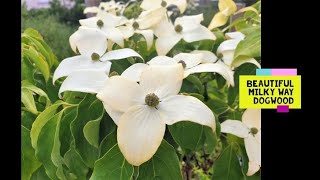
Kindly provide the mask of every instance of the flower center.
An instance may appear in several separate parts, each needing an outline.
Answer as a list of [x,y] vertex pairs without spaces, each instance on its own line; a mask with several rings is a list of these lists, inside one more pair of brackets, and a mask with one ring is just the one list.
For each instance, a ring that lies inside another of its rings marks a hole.
[[104,7],[102,7],[99,9],[104,10]]
[[251,134],[255,135],[256,134],[258,133],[258,129],[254,127],[250,129]]
[[167,6],[167,2],[166,1],[162,1],[161,4],[162,7],[166,7]]
[[186,63],[182,60],[181,60],[177,63],[181,63],[184,69],[185,67],[186,69]]
[[132,26],[134,29],[135,30],[139,28],[139,23],[135,22],[132,24]]
[[110,77],[114,76],[118,76],[119,74],[115,71],[114,71],[110,73],[109,76]]
[[100,29],[104,24],[102,20],[98,20],[97,23],[97,25]]
[[100,55],[96,53],[92,53],[91,58],[93,61],[98,61],[100,59]]
[[159,103],[159,97],[153,93],[149,93],[151,94],[147,94],[145,98],[145,102],[148,106],[152,107],[156,107]]
[[175,27],[175,31],[178,33],[182,32],[183,28],[181,25],[176,25]]
[[222,59],[223,58],[223,54],[219,53],[217,56],[218,59]]

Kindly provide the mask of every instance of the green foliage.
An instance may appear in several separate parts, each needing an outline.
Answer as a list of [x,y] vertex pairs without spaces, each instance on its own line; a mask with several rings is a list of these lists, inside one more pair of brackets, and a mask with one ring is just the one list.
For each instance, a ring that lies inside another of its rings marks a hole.
[[85,19],[86,17],[83,13],[84,8],[85,8],[84,4],[84,0],[74,0],[75,4],[74,6],[70,8],[71,9],[65,7],[62,5],[60,0],[53,0],[51,1],[50,2],[50,7],[48,10],[49,14],[55,15],[60,20],[58,21],[63,22],[69,25],[76,26],[78,25],[79,21],[79,19]]
[[138,178],[139,180],[152,179],[163,179],[182,180],[182,176],[179,167],[179,161],[174,149],[171,145],[164,140],[163,140],[155,155],[148,161],[140,166],[139,167],[139,174]]
[[60,61],[64,59],[73,55],[72,50],[69,45],[69,38],[72,33],[76,31],[78,25],[69,25],[64,22],[59,21],[58,17],[52,14],[50,14],[48,10],[32,10],[28,11],[22,7],[22,21],[21,32],[28,28],[32,28],[38,30],[40,34],[42,34],[44,41],[48,43],[48,44],[52,49],[53,53],[57,55],[57,60]]
[[214,180],[241,180],[242,178],[242,173],[239,160],[236,154],[234,149],[230,145],[224,149],[220,156],[217,160],[214,166],[214,174],[212,178]]

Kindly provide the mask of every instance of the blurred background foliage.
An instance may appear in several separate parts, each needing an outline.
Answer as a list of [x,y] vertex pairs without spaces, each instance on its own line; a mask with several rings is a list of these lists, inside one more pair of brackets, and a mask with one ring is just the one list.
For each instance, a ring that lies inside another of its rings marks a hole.
[[[37,30],[42,34],[44,39],[52,49],[55,54],[57,55],[58,61],[62,60],[73,55],[73,53],[69,45],[69,41],[68,40],[71,34],[76,31],[79,25],[79,19],[85,18],[85,15],[83,13],[85,6],[97,5],[102,1],[100,0],[74,0],[74,6],[69,9],[63,6],[59,0],[51,0],[50,3],[50,7],[45,9],[32,9],[28,10],[25,4],[22,5],[22,20],[21,33],[27,28],[33,28]],[[205,18],[202,24],[208,26],[213,16],[218,10],[217,6],[218,0],[187,0],[190,2],[188,9],[185,14],[193,15],[196,14],[203,13]],[[235,2],[240,6],[248,6],[258,1],[256,0],[236,0]],[[128,17],[135,17],[139,8],[135,6],[124,13]],[[123,2],[127,2],[130,0],[123,0]],[[106,2],[107,0],[101,0]],[[195,3],[198,6],[194,6]]]

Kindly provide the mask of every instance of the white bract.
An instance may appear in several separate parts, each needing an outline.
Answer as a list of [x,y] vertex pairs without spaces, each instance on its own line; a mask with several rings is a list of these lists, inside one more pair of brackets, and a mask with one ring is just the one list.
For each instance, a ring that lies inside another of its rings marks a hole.
[[79,21],[81,25],[86,27],[93,28],[100,30],[106,34],[107,38],[116,43],[123,48],[124,44],[124,39],[123,35],[119,29],[117,29],[117,27],[127,23],[128,19],[123,16],[118,16],[108,13],[104,13],[97,16],[80,20]]
[[221,132],[228,133],[232,134],[241,138],[244,138],[245,146],[249,160],[249,166],[248,170],[247,175],[250,176],[256,173],[260,169],[261,165],[261,109],[247,109],[242,116],[242,122],[237,120],[227,120],[222,123],[221,124]]
[[223,26],[223,25],[227,23],[229,16],[236,12],[237,8],[237,7],[234,1],[232,0],[219,0],[218,7],[220,12],[216,13],[211,22],[209,25],[208,29],[212,30],[213,29],[217,27]]
[[255,65],[260,68],[261,68],[261,66],[254,58],[248,57],[240,58],[236,60],[234,58],[235,51],[237,46],[245,37],[245,35],[240,32],[229,32],[231,33],[226,33],[225,35],[228,40],[225,41],[220,44],[217,50],[217,52],[218,56],[222,56],[221,60],[222,59],[224,63],[232,68],[236,68],[245,63],[251,63]]
[[145,10],[154,10],[162,7],[165,8],[170,6],[173,5],[177,6],[181,13],[182,13],[186,10],[187,6],[187,0],[143,0],[143,1],[140,7]]
[[86,7],[84,10],[84,14],[91,13],[95,13],[98,17],[101,14],[106,13],[104,12],[110,13],[114,15],[116,15],[116,13],[120,11],[121,12],[125,7],[126,6],[121,3],[123,2],[116,2],[113,0],[112,0],[108,2],[101,2],[99,6],[99,7],[94,6],[92,7]]
[[201,21],[203,21],[203,13],[198,15],[189,16],[177,17],[173,25],[170,21],[162,20],[154,29],[154,33],[158,38],[156,41],[156,48],[158,55],[165,55],[182,39],[189,43],[202,40],[215,40],[216,38],[214,34],[209,30],[205,27],[200,24]]
[[226,65],[220,61],[217,61],[217,57],[213,53],[209,51],[194,51],[191,53],[180,53],[173,57],[173,58],[165,56],[158,56],[154,58],[147,62],[147,64],[139,63],[134,64],[125,70],[122,74],[123,77],[129,78],[139,83],[141,74],[144,68],[148,67],[150,65],[173,65],[181,63],[184,69],[184,78],[191,74],[197,73],[208,72],[213,72],[218,73],[224,77],[231,86],[234,86],[234,79],[233,75],[234,73],[231,68]]
[[95,70],[102,71],[108,74],[110,69],[111,65],[110,60],[116,60],[123,59],[129,57],[138,57],[142,58],[138,53],[131,49],[127,48],[112,51],[105,53],[107,46],[107,40],[106,35],[102,32],[96,29],[88,28],[84,27],[80,27],[77,32],[76,32],[70,37],[69,41],[73,51],[80,53],[80,55],[64,59],[59,65],[55,71],[53,77],[53,82],[62,77],[67,76],[75,71],[82,70]]
[[105,86],[97,95],[98,99],[112,108],[114,112],[119,113],[117,136],[118,145],[126,160],[131,164],[138,166],[147,161],[154,155],[161,143],[165,132],[166,124],[171,125],[177,122],[186,120],[210,127],[215,131],[215,119],[213,113],[206,105],[196,98],[190,96],[178,95],[182,84],[183,76],[183,68],[181,64],[168,66],[149,66],[143,70],[139,84],[127,78],[120,76],[114,76],[106,80]]
[[139,29],[150,29],[156,26],[162,21],[168,21],[168,17],[167,10],[164,8],[159,8],[155,10],[149,10],[141,12],[141,13],[135,21],[136,22],[139,24]]

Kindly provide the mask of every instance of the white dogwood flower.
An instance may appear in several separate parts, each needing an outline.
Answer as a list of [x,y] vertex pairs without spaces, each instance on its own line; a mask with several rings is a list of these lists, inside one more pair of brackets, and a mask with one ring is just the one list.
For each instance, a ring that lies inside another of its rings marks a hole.
[[147,10],[154,10],[162,7],[165,8],[171,5],[175,5],[180,11],[182,13],[186,10],[187,6],[187,1],[185,0],[143,0],[142,4],[140,6],[142,9]]
[[148,67],[150,65],[173,65],[181,63],[184,69],[184,78],[191,74],[197,73],[208,72],[214,72],[219,74],[223,76],[231,86],[234,86],[234,79],[233,75],[234,73],[231,68],[226,65],[220,61],[217,61],[217,57],[213,53],[209,51],[194,51],[191,53],[180,53],[173,57],[173,58],[165,56],[159,56],[155,57],[149,61],[148,60],[147,64],[142,63],[138,63],[134,64],[126,69],[121,75],[121,76],[129,78],[139,83],[141,74],[144,68]]
[[109,13],[104,13],[97,16],[85,19],[79,20],[80,24],[83,26],[100,30],[106,33],[107,38],[116,43],[123,48],[124,44],[124,39],[123,35],[120,30],[115,28],[124,24],[128,21],[124,16],[119,16],[113,15]]
[[97,14],[98,16],[106,12],[111,14],[116,15],[116,13],[123,10],[125,6],[125,5],[122,4],[122,2],[116,2],[113,0],[112,0],[108,2],[101,2],[99,5],[99,7],[94,6],[92,7],[86,7],[84,10],[84,14],[91,13]]
[[123,34],[125,39],[129,38],[130,37],[135,33],[140,34],[145,37],[146,42],[148,51],[152,46],[154,37],[153,32],[152,30],[148,29],[140,29],[139,27],[139,23],[137,22],[133,19],[131,19],[123,26],[118,27],[118,28],[122,33]]
[[138,57],[142,58],[138,53],[133,50],[128,48],[120,49],[112,51],[105,53],[107,48],[107,40],[106,35],[102,32],[96,29],[88,28],[84,27],[80,27],[77,32],[70,36],[69,40],[72,49],[76,52],[80,53],[80,55],[75,56],[64,59],[59,65],[55,71],[53,77],[53,82],[62,77],[67,76],[73,72],[79,70],[95,70],[102,71],[108,73],[110,69],[111,65],[111,60],[116,60],[123,59],[129,57]]
[[208,39],[206,40],[215,40],[216,38],[214,34],[205,27],[200,24],[201,21],[203,21],[203,14],[198,15],[189,16],[177,17],[173,25],[170,21],[162,20],[154,30],[154,34],[159,38],[156,41],[156,48],[158,55],[165,55],[182,39],[189,43],[192,42]]
[[244,141],[246,150],[249,160],[249,168],[247,173],[248,177],[256,173],[260,169],[261,165],[261,109],[248,109],[243,113],[242,118],[242,122],[237,120],[227,120],[222,123],[221,124],[221,132],[228,133],[232,134],[241,138],[244,138]]
[[235,51],[237,46],[245,37],[245,35],[240,32],[229,32],[231,33],[226,33],[225,35],[228,40],[225,41],[220,44],[217,50],[217,54],[218,56],[222,56],[221,58],[225,64],[226,64],[232,68],[236,68],[245,63],[251,63],[255,65],[259,68],[261,68],[261,66],[255,59],[250,57],[246,57],[239,59],[235,60],[234,57]]
[[182,84],[183,76],[183,66],[181,64],[169,66],[150,66],[142,71],[140,84],[127,78],[120,76],[113,76],[106,80],[105,86],[97,95],[98,99],[105,103],[118,112],[124,112],[119,119],[117,133],[117,142],[122,153],[128,162],[133,165],[138,166],[147,161],[154,155],[161,143],[165,132],[166,124],[171,125],[177,122],[186,120],[210,127],[215,131],[215,119],[213,113],[206,105],[196,98],[190,96],[178,95]]
[[138,23],[139,27],[139,29],[149,29],[155,26],[161,22],[162,20],[167,21],[168,21],[168,17],[167,10],[164,8],[159,8],[155,10],[149,10],[141,12],[141,13],[135,21],[136,22]]

